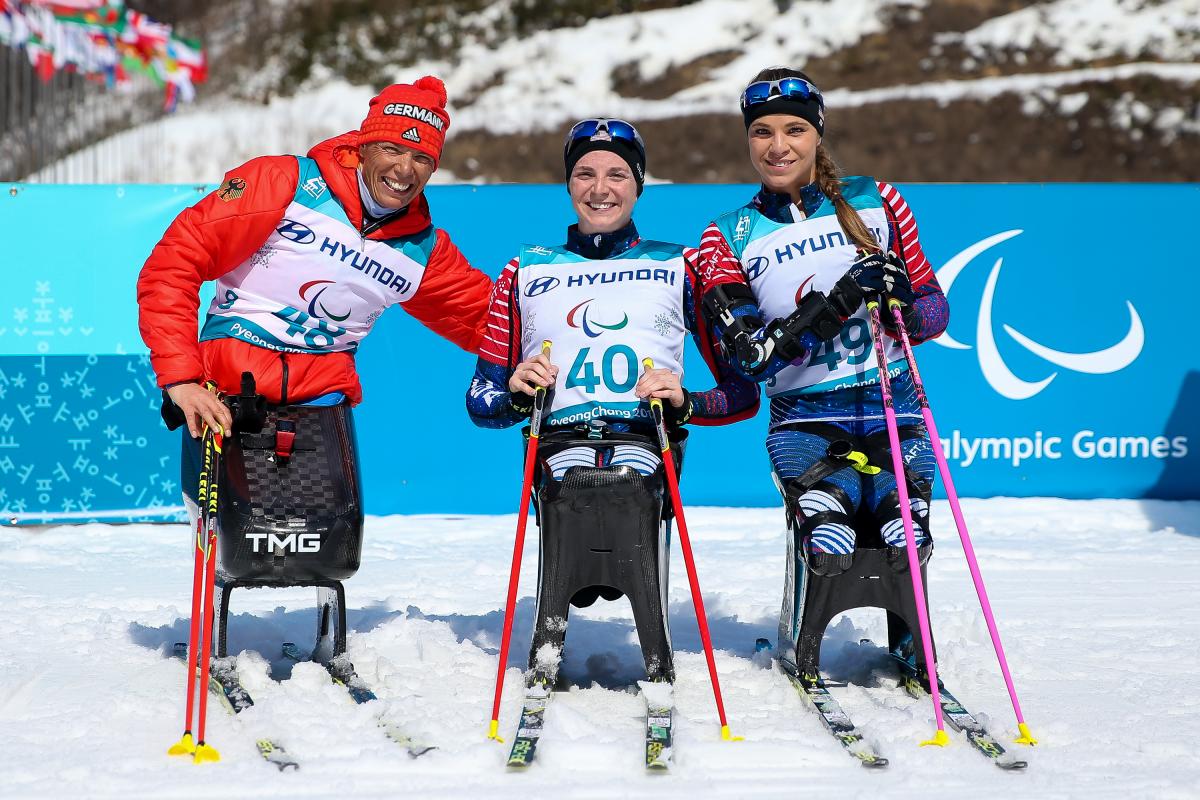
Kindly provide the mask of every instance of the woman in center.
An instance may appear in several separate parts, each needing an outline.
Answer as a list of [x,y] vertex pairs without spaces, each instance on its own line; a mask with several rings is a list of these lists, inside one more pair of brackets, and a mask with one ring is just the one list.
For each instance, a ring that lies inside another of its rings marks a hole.
[[[696,250],[681,245],[642,239],[631,217],[644,185],[646,155],[642,138],[630,123],[616,119],[585,119],[570,128],[563,151],[568,193],[578,221],[569,227],[563,245],[524,245],[497,278],[479,360],[466,400],[471,419],[481,427],[504,428],[529,419],[537,386],[549,388],[538,457],[540,476],[536,489],[542,540],[538,608],[529,668],[542,680],[555,680],[566,625],[567,601],[578,606],[629,595],[650,679],[674,679],[664,603],[666,592],[665,535],[659,533],[664,492],[660,457],[649,406],[650,398],[662,398],[667,425],[676,430],[685,423],[722,424],[752,416],[758,405],[758,386],[720,367],[697,305]],[[683,386],[684,343],[691,332],[717,380],[717,387],[700,393]],[[630,575],[639,575],[640,585],[615,586]],[[541,353],[543,340],[553,342],[549,356]],[[655,366],[643,372],[640,365],[649,357]]]

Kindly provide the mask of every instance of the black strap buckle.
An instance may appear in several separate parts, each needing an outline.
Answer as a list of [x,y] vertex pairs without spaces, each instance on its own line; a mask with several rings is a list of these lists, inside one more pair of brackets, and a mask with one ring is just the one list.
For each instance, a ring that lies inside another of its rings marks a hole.
[[835,459],[842,460],[848,459],[853,450],[851,443],[847,440],[843,439],[838,439],[829,442],[826,453],[827,456]]
[[267,413],[265,396],[256,393],[256,383],[252,372],[243,372],[241,382],[241,393],[227,397],[226,401],[231,410],[234,428],[240,432],[249,433],[259,433],[265,424]]

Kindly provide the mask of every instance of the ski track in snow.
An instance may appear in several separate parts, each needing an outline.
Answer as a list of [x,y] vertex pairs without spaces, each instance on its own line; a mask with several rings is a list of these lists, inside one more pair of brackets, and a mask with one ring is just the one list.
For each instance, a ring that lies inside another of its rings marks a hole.
[[[350,657],[382,700],[359,707],[313,663],[288,664],[278,654],[284,639],[309,647],[313,633],[312,589],[240,590],[234,594],[230,646],[257,705],[235,720],[211,702],[208,740],[223,753],[217,765],[196,766],[164,755],[181,730],[184,665],[168,657],[172,642],[186,640],[191,576],[190,535],[182,525],[88,525],[0,531],[0,737],[0,797],[474,797],[754,796],[925,797],[930,793],[969,792],[971,797],[1196,797],[1200,769],[1191,744],[1200,734],[1200,696],[1193,684],[1200,653],[1200,501],[965,500],[965,508],[1027,719],[1042,745],[1022,752],[1031,762],[1025,774],[1002,773],[970,749],[957,733],[945,750],[916,746],[933,731],[932,709],[897,690],[881,645],[887,638],[882,612],[859,609],[835,620],[826,635],[823,665],[847,711],[892,763],[883,774],[865,771],[848,758],[780,674],[752,655],[756,636],[774,637],[782,582],[783,528],[780,509],[691,508],[690,526],[732,730],[746,742],[722,743],[678,546],[673,553],[670,606],[678,670],[675,764],[671,775],[645,775],[641,765],[643,700],[627,690],[642,674],[628,603],[601,603],[572,613],[564,671],[577,684],[599,683],[554,696],[535,767],[522,775],[505,772],[506,747],[485,740],[515,517],[369,517],[361,571],[347,583]],[[947,506],[934,503],[936,551],[930,570],[931,609],[945,683],[1006,744],[1015,736],[1015,722]],[[536,537],[530,535],[501,718],[503,736],[515,731],[532,618],[537,556]],[[375,726],[377,712],[439,749],[414,762]],[[275,737],[303,764],[300,773],[278,773],[254,754],[254,735]]]

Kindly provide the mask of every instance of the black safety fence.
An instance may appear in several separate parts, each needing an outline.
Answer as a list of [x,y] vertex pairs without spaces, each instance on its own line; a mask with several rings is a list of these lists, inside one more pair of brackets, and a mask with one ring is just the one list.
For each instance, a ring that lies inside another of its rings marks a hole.
[[[0,46],[0,182],[63,183],[122,182],[135,166],[142,180],[161,180],[166,166],[158,162],[162,149],[156,141],[161,135],[158,126],[145,124],[164,117],[163,89],[147,76],[134,75],[121,84],[112,85],[72,70],[55,70],[51,75],[39,75],[23,48]],[[115,136],[131,128],[133,135]]]

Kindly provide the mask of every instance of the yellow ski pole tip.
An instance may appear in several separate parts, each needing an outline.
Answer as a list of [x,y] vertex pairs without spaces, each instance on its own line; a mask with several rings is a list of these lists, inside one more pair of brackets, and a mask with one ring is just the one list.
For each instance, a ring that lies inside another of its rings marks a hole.
[[740,741],[744,741],[744,737],[738,736],[732,736],[728,725],[723,725],[721,728],[721,737],[723,741],[732,741],[736,742]]
[[944,747],[949,744],[949,738],[945,730],[939,729],[936,732],[933,738],[929,740],[921,742],[919,746],[935,746]]
[[201,742],[196,747],[194,758],[194,763],[198,764],[203,763],[216,762],[220,760],[220,755],[218,751],[210,745]]
[[1026,723],[1023,722],[1018,724],[1018,729],[1021,735],[1016,739],[1014,741],[1019,744],[1030,746],[1038,745],[1038,741],[1032,734]]
[[179,741],[172,745],[167,752],[170,756],[187,755],[194,754],[196,749],[192,736],[190,732],[185,732]]
[[501,743],[505,742],[498,734],[498,720],[491,720],[489,728],[488,739],[494,740]]

